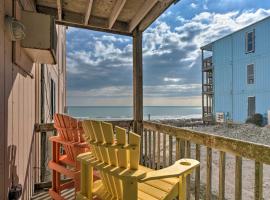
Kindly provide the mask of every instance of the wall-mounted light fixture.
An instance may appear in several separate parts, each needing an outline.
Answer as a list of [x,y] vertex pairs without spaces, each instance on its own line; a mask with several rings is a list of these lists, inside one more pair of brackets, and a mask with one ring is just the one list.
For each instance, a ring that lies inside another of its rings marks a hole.
[[20,22],[13,17],[6,15],[5,18],[5,24],[8,32],[9,32],[11,40],[14,41],[16,41],[21,40],[25,38],[25,26]]

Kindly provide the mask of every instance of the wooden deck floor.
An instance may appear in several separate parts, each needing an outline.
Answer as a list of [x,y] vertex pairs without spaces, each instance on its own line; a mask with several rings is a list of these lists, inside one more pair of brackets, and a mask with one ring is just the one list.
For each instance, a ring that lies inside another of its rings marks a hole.
[[[48,192],[49,191],[42,191],[40,192],[39,192],[33,195],[31,199],[32,200],[51,200],[51,198]],[[74,189],[69,189],[71,190],[65,190],[63,191],[63,195],[66,200],[73,200],[75,199],[74,194]]]

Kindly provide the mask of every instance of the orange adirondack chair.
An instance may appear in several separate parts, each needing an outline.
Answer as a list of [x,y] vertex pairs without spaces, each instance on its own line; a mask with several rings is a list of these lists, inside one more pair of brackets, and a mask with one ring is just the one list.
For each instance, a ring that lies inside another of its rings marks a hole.
[[[89,151],[89,145],[85,141],[84,134],[81,122],[69,116],[61,114],[54,114],[54,127],[56,128],[58,135],[48,138],[52,143],[52,159],[49,163],[49,168],[52,169],[52,187],[49,191],[50,196],[54,199],[64,199],[61,195],[61,191],[65,189],[71,188],[75,188],[75,192],[79,190],[80,186],[80,163],[75,158],[80,154]],[[71,179],[71,181],[61,184],[61,174]],[[95,174],[95,178],[97,179],[99,175]]]

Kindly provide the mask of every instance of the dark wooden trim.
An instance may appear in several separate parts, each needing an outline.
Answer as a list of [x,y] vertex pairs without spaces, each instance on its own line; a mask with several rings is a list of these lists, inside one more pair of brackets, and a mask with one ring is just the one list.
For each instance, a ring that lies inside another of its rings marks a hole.
[[[56,20],[56,23],[62,25],[80,28],[92,30],[97,31],[106,32],[110,33],[123,35],[130,36],[132,35],[128,30],[129,27],[127,22],[116,21],[111,29],[108,28],[108,19],[92,16],[91,17],[88,25],[84,25],[85,15],[82,15],[84,14],[63,10],[62,11],[62,20]],[[57,19],[58,14],[57,13],[57,9],[44,6],[39,6],[39,5],[35,8],[37,8],[37,12],[53,16]]]
[[54,127],[54,123],[43,123],[45,124],[41,123],[43,124],[35,124],[35,129],[34,127],[35,132],[44,132],[55,131],[56,129]]
[[168,8],[177,0],[161,0],[163,1],[158,1],[158,2],[151,10],[146,16],[140,23],[139,25],[139,29],[140,31],[144,31],[146,29]]
[[58,20],[62,20],[62,12],[63,4],[63,0],[57,0],[57,4],[58,16]]

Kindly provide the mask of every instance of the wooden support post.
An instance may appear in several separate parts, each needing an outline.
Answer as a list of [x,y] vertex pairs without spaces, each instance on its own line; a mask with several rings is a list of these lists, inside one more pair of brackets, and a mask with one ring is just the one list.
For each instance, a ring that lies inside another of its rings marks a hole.
[[202,65],[202,69],[201,67],[202,73],[202,116],[203,122],[205,125],[204,116],[204,92],[203,94],[204,90],[204,85],[203,87],[204,81],[204,73],[203,68],[204,62],[203,64],[204,56],[204,50],[202,49],[201,59]]
[[135,132],[141,135],[143,130],[143,126],[142,122],[143,118],[143,82],[142,61],[142,32],[140,31],[136,28],[133,33],[133,106],[134,126],[134,132]]

